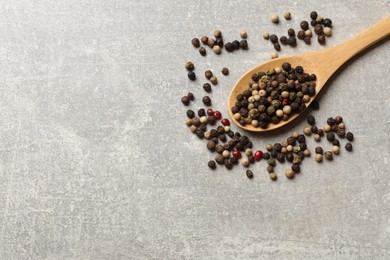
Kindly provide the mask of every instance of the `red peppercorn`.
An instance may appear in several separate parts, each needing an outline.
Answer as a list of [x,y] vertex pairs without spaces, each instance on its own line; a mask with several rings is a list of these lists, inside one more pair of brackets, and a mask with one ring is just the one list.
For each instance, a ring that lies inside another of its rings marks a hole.
[[285,97],[282,101],[283,106],[284,105],[287,105],[288,103],[288,99],[286,98]]
[[227,119],[225,118],[221,120],[222,125],[226,126],[230,126],[230,121]]
[[241,157],[241,153],[238,151],[236,150],[232,152],[232,154],[235,158],[240,159]]
[[255,160],[257,161],[261,159],[262,159],[263,155],[263,152],[261,150],[257,150],[254,155]]
[[211,108],[207,110],[207,115],[209,116],[213,116],[214,114],[213,108],[212,110]]
[[214,114],[214,116],[216,119],[220,119],[222,116],[221,112],[217,111],[215,111]]

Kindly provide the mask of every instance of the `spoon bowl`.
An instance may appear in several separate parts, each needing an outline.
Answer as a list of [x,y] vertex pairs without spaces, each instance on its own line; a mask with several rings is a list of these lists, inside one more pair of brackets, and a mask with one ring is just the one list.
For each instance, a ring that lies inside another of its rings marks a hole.
[[243,126],[235,119],[231,109],[235,104],[237,95],[242,94],[248,87],[248,83],[252,81],[251,76],[256,73],[278,67],[282,67],[283,62],[291,63],[291,67],[302,66],[305,72],[316,75],[316,94],[306,103],[306,109],[309,105],[316,97],[323,88],[328,80],[343,64],[354,56],[373,44],[390,35],[390,17],[387,17],[364,32],[346,42],[331,48],[319,51],[283,57],[271,60],[256,66],[245,73],[236,83],[230,93],[228,100],[228,110],[232,121],[241,128],[248,131],[257,132],[263,132],[275,130],[293,121],[306,110],[300,111],[299,113],[291,114],[289,118],[285,121],[281,121],[277,124],[270,123],[267,128],[255,127],[249,124]]

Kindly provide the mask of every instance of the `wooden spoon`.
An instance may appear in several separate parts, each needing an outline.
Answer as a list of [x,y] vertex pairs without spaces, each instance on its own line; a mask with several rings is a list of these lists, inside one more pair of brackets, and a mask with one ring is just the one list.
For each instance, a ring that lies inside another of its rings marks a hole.
[[310,99],[309,103],[306,103],[307,107],[313,101],[330,77],[347,61],[365,49],[384,38],[390,35],[390,16],[353,38],[341,44],[334,47],[319,51],[284,57],[271,60],[257,66],[251,69],[242,76],[237,82],[231,91],[228,101],[228,109],[231,119],[242,129],[254,132],[262,132],[274,130],[296,119],[304,110],[299,113],[291,115],[287,121],[282,121],[277,124],[270,123],[266,129],[264,129],[247,124],[243,126],[235,119],[230,109],[236,104],[236,96],[248,88],[248,84],[251,80],[251,76],[255,73],[268,70],[272,68],[279,67],[285,62],[290,63],[292,67],[301,65],[308,74],[314,73],[317,77],[316,86],[316,95]]

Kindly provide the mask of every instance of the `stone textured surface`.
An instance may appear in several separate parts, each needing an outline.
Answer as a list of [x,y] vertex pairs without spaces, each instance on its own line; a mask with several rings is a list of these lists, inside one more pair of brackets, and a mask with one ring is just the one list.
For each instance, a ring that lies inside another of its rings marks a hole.
[[[269,182],[264,161],[252,167],[256,177],[251,181],[246,178],[243,169],[208,171],[206,163],[213,156],[205,150],[205,142],[192,135],[184,124],[186,109],[180,104],[180,97],[188,91],[193,91],[197,99],[192,108],[201,107],[203,71],[209,67],[217,72],[220,82],[211,95],[216,108],[227,114],[226,102],[231,86],[249,68],[269,58],[272,46],[260,37],[264,31],[283,33],[290,27],[295,28],[315,8],[321,15],[331,17],[335,25],[334,36],[328,40],[327,47],[343,42],[390,14],[390,1],[295,1],[145,1],[110,0],[100,1],[66,0],[21,1],[3,1],[0,5],[0,79],[1,83],[0,120],[0,259],[330,259],[390,259],[390,206],[389,75],[390,41],[383,42],[350,63],[336,75],[320,99],[321,109],[313,114],[323,123],[327,117],[341,114],[356,137],[354,153],[344,152],[332,163],[315,164],[314,160],[305,160],[301,174],[291,181],[281,176],[286,165],[278,165],[279,180],[275,183]],[[217,56],[210,52],[202,58],[190,44],[191,37],[210,33],[219,27],[228,41],[238,38],[240,29],[248,31],[250,50]],[[256,147],[264,147],[266,143],[278,141],[287,136],[287,131],[269,135],[252,135]],[[188,81],[182,64],[189,59],[194,61],[200,79],[195,83]],[[269,20],[270,12],[292,12],[293,20],[274,26]],[[300,44],[297,49],[283,48],[281,55],[304,52],[324,48],[315,43],[310,47]],[[226,78],[218,72],[226,65],[232,73]],[[301,129],[306,122],[299,122],[295,129]]]

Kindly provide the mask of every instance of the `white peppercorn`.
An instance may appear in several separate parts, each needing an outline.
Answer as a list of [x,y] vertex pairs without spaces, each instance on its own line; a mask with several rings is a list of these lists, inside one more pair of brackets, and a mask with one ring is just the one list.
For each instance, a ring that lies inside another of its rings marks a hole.
[[332,151],[335,155],[339,155],[340,153],[340,147],[338,146],[334,146],[332,147]]
[[185,123],[187,126],[191,126],[192,124],[191,119],[187,118],[185,119]]
[[252,150],[249,148],[248,147],[245,151],[245,154],[248,156],[252,155]]
[[321,141],[321,136],[319,134],[315,134],[314,136],[314,140],[317,142]]
[[213,46],[213,50],[216,54],[220,54],[221,52],[221,47],[217,45],[215,45]]
[[315,160],[318,162],[322,162],[323,160],[323,155],[321,154],[316,154],[315,156]]
[[241,31],[240,34],[241,38],[245,39],[246,37],[247,39],[247,32],[245,31]]
[[312,37],[312,31],[309,29],[305,31],[305,35],[309,37]]
[[274,23],[278,23],[279,21],[279,16],[275,13],[274,12],[271,16],[271,21]]
[[230,158],[230,151],[226,150],[225,149],[222,153],[222,156],[225,158]]
[[329,132],[331,131],[331,126],[329,125],[325,125],[323,128],[324,132],[328,133]]
[[287,11],[286,10],[283,14],[285,19],[288,20],[292,19],[291,18],[291,13]]
[[325,27],[323,30],[324,35],[329,37],[330,36],[332,35],[332,29],[329,27]]
[[294,172],[293,170],[289,168],[290,169],[286,169],[285,172],[286,177],[290,179],[294,178],[295,173]]
[[303,130],[304,134],[309,136],[310,134],[311,136],[311,128],[309,127],[305,127]]
[[271,55],[271,59],[273,59],[278,58],[278,54],[276,52],[272,52]]
[[249,166],[249,162],[248,158],[243,158],[241,159],[241,163],[244,167],[248,167]]
[[264,32],[263,34],[263,38],[267,40],[269,39],[270,35],[268,32]]

